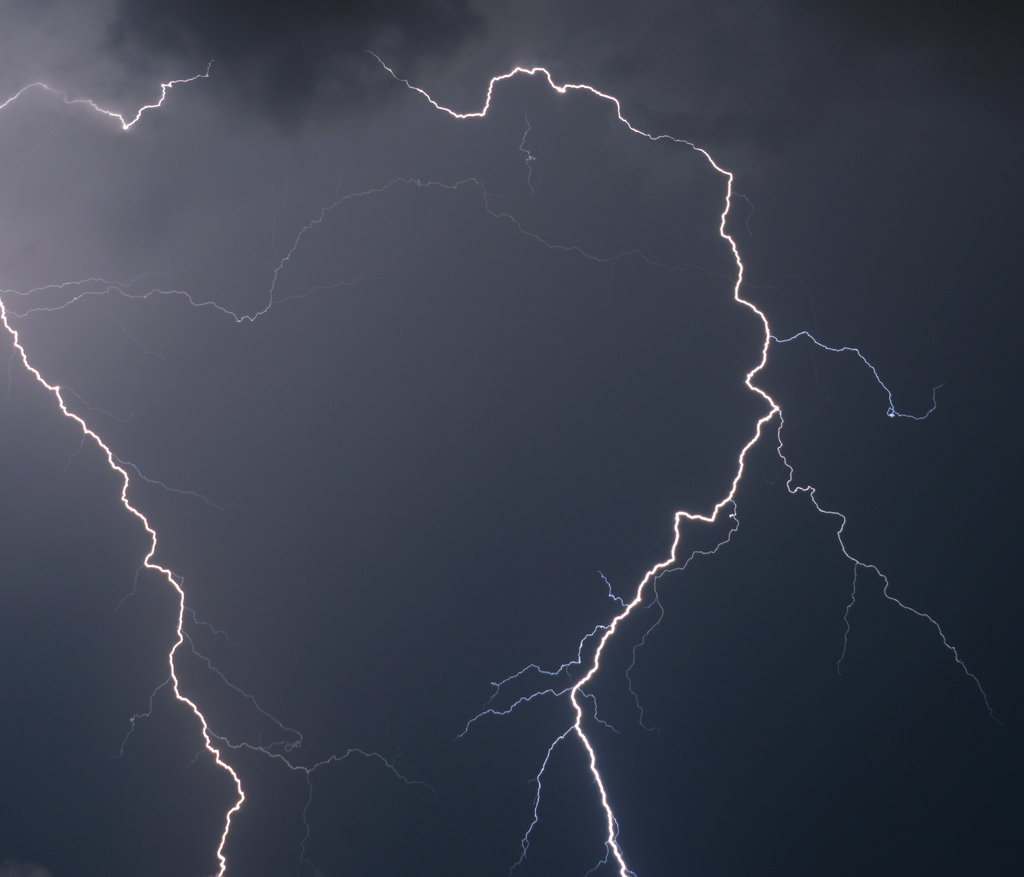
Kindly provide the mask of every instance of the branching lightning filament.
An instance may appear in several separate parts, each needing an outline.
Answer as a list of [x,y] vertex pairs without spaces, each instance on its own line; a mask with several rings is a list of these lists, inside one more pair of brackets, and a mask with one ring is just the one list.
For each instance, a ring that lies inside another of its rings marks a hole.
[[[674,515],[673,538],[668,556],[648,569],[636,586],[631,600],[606,624],[598,626],[580,642],[576,660],[555,671],[539,671],[546,676],[556,675],[571,665],[580,665],[585,642],[595,637],[596,646],[584,673],[575,683],[559,691],[548,688],[518,699],[508,710],[498,711],[488,708],[469,723],[487,715],[502,715],[517,709],[541,695],[567,697],[575,717],[572,725],[551,743],[536,778],[537,789],[532,820],[522,839],[522,855],[513,869],[525,859],[531,832],[539,818],[541,781],[553,750],[572,734],[583,747],[605,819],[605,855],[595,869],[613,858],[620,877],[634,877],[619,841],[619,827],[598,762],[597,752],[585,729],[587,686],[600,671],[603,652],[622,624],[648,601],[659,577],[669,570],[684,569],[698,552],[681,559],[678,553],[684,526],[696,524],[715,524],[728,509],[735,522],[728,536],[710,553],[715,553],[727,543],[738,524],[736,516],[736,496],[746,468],[748,456],[774,421],[778,455],[788,472],[786,487],[790,494],[807,495],[817,512],[839,520],[836,536],[839,549],[851,565],[855,576],[859,570],[870,570],[883,581],[883,594],[889,601],[932,625],[958,665],[976,686],[991,718],[998,721],[985,691],[933,617],[904,603],[889,592],[889,580],[877,567],[850,554],[843,539],[846,516],[820,506],[813,486],[797,484],[793,468],[783,453],[782,433],[784,422],[781,406],[754,381],[767,365],[770,345],[805,338],[819,347],[834,353],[854,352],[869,369],[888,398],[887,417],[924,420],[936,409],[938,385],[932,392],[932,407],[918,415],[900,412],[877,370],[856,347],[830,347],[804,331],[784,340],[773,336],[766,313],[742,295],[744,266],[736,240],[727,229],[734,198],[734,174],[720,166],[705,149],[690,141],[663,134],[653,134],[636,127],[624,116],[619,99],[585,83],[556,83],[546,67],[517,67],[490,80],[480,110],[459,113],[434,99],[428,92],[401,77],[377,55],[373,57],[400,83],[425,98],[434,108],[458,120],[480,119],[488,114],[497,84],[517,76],[541,76],[556,93],[584,92],[611,104],[619,122],[634,134],[654,142],[666,140],[699,153],[724,182],[724,198],[717,231],[732,255],[735,267],[731,298],[755,315],[764,329],[759,358],[743,379],[747,389],[764,403],[766,411],[756,420],[749,438],[740,450],[731,482],[723,496],[706,512],[678,509]],[[526,131],[519,146],[529,163],[534,156],[525,150]],[[524,670],[495,685],[499,688],[512,679],[520,677]],[[841,663],[848,641],[848,629],[837,668]],[[849,605],[843,618],[848,623]]]

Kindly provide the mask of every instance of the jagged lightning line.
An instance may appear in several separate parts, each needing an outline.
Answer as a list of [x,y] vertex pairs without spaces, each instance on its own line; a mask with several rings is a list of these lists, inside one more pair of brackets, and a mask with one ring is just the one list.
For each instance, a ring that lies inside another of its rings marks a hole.
[[[219,511],[224,511],[229,507],[216,503],[204,494],[192,489],[181,488],[170,485],[160,480],[147,476],[138,465],[115,455],[115,459],[117,463],[132,470],[142,481],[159,488],[169,493],[190,497],[198,500],[206,505]],[[90,412],[103,414],[115,421],[123,424],[131,422],[140,411],[149,406],[145,406],[134,410],[125,416],[119,416],[108,410],[91,405],[78,392],[67,386],[62,386],[63,393],[74,397]],[[85,448],[87,436],[83,434],[78,447],[69,456],[64,471],[65,476],[69,470],[72,460],[78,456]]]
[[611,583],[602,571],[598,570],[598,574],[608,589],[608,597],[615,602],[619,603],[620,606],[624,606],[625,604],[621,597],[617,596],[614,592],[613,587]]
[[[246,800],[239,775],[223,758],[221,751],[214,743],[213,735],[205,715],[196,703],[182,692],[175,665],[175,655],[186,639],[184,629],[185,593],[171,569],[153,561],[157,548],[157,533],[147,518],[128,498],[130,479],[128,471],[118,460],[111,449],[83,418],[68,407],[62,386],[48,382],[30,361],[17,330],[10,322],[6,304],[0,295],[0,322],[10,335],[14,348],[24,367],[41,386],[53,396],[61,413],[80,428],[84,439],[91,439],[106,458],[108,466],[121,480],[120,501],[125,510],[141,524],[149,540],[149,546],[141,565],[161,577],[175,592],[178,604],[174,643],[167,655],[169,678],[156,689],[150,699],[150,711],[156,693],[169,681],[176,700],[188,707],[199,724],[204,747],[216,763],[231,779],[237,798],[225,814],[223,828],[216,850],[218,865],[217,877],[223,877],[227,864],[224,852],[233,816]],[[72,98],[66,93],[43,82],[35,82],[25,86],[0,104],[1,112],[31,90],[41,90],[58,97],[68,106],[82,105],[103,116],[119,121],[124,132],[130,130],[147,111],[161,107],[174,86],[209,78],[212,60],[204,72],[193,76],[160,83],[160,98],[154,103],[141,106],[132,118],[105,108],[88,98]],[[133,728],[137,717],[132,716],[131,723]]]
[[[351,747],[344,752],[332,754],[311,765],[298,764],[287,755],[302,745],[302,733],[286,725],[262,707],[255,697],[230,681],[206,656],[199,652],[184,626],[187,613],[195,624],[208,627],[217,634],[228,635],[199,620],[194,611],[186,605],[182,578],[154,560],[157,550],[157,533],[143,512],[129,501],[130,469],[142,480],[173,492],[189,495],[216,506],[200,493],[168,486],[143,474],[135,464],[120,459],[87,421],[68,406],[66,396],[73,395],[89,411],[97,411],[71,388],[48,382],[29,359],[19,333],[10,320],[36,313],[60,311],[89,296],[119,294],[128,298],[146,298],[155,294],[183,295],[193,307],[211,306],[239,322],[251,322],[266,313],[274,303],[273,293],[277,278],[306,232],[324,219],[326,212],[302,228],[291,250],[276,267],[266,306],[252,315],[236,313],[213,302],[197,301],[187,292],[154,289],[142,294],[130,291],[141,277],[126,283],[93,278],[51,284],[23,292],[0,288],[0,323],[11,337],[13,349],[8,365],[8,393],[15,361],[19,358],[26,371],[54,398],[61,413],[81,430],[81,444],[71,456],[76,456],[90,439],[103,454],[111,471],[121,479],[120,501],[123,508],[141,524],[150,542],[129,592],[118,602],[115,612],[137,589],[139,577],[144,569],[154,572],[175,591],[178,605],[174,642],[167,655],[168,677],[152,690],[144,710],[129,717],[129,728],[116,757],[121,757],[138,721],[152,716],[157,695],[168,685],[177,701],[187,706],[198,722],[205,750],[230,779],[235,789],[235,800],[224,814],[223,825],[215,852],[218,864],[216,877],[223,877],[227,867],[225,850],[233,819],[246,799],[239,773],[223,758],[224,749],[252,751],[281,762],[290,770],[303,774],[309,793],[302,815],[305,832],[300,851],[302,861],[307,861],[305,851],[311,828],[308,819],[314,773],[323,768],[357,756],[381,762],[394,776],[409,785],[427,785],[402,774],[391,760],[377,752]],[[242,697],[262,716],[291,738],[268,743],[233,742],[215,731],[196,702],[182,692],[175,659],[183,644],[232,691]],[[162,83],[159,101],[140,107],[132,117],[107,109],[88,98],[75,98],[43,82],[31,83],[0,103],[0,112],[34,89],[58,97],[68,106],[80,105],[120,123],[122,131],[129,131],[147,111],[161,107],[172,87],[210,77],[211,61],[203,73]],[[48,291],[61,292],[70,290],[73,295],[56,305],[31,306],[19,312],[8,307],[5,296],[27,298]],[[354,280],[336,283],[347,286],[362,279],[362,274]],[[108,411],[103,413],[120,420]]]
[[[891,582],[877,565],[861,560],[849,551],[843,537],[848,520],[843,513],[822,506],[817,498],[817,488],[812,485],[796,485],[794,469],[784,454],[781,434],[783,425],[781,418],[778,429],[776,452],[788,471],[786,490],[793,495],[802,494],[807,496],[816,510],[824,516],[836,518],[841,522],[836,531],[836,540],[841,552],[854,568],[855,577],[851,598],[844,613],[844,622],[846,626],[842,653],[837,664],[837,670],[845,656],[849,630],[848,616],[856,598],[856,570],[866,570],[874,573],[883,583],[882,593],[885,598],[901,609],[927,622],[936,630],[943,645],[951,654],[955,662],[975,686],[983,701],[990,718],[999,725],[1004,726],[996,714],[988,696],[978,677],[969,669],[956,646],[951,643],[939,622],[931,615],[905,603],[889,592]],[[891,417],[906,416],[919,420],[923,418],[897,412],[887,415]]]
[[638,711],[638,722],[644,729],[653,731],[659,729],[647,725],[644,720],[644,710],[639,697],[633,687],[631,674],[636,664],[639,652],[646,644],[648,637],[657,629],[664,617],[664,609],[660,601],[657,586],[660,576],[673,572],[685,572],[691,563],[698,557],[710,557],[715,555],[730,542],[739,529],[740,524],[735,502],[733,502],[730,517],[733,522],[725,536],[712,549],[696,549],[681,566],[663,571],[652,583],[653,600],[648,604],[648,608],[657,606],[658,616],[633,646],[631,661],[625,672],[628,689],[633,698]]
[[[199,724],[205,748],[220,768],[228,774],[235,788],[237,798],[225,815],[224,825],[216,851],[219,866],[216,877],[223,877],[226,867],[224,851],[233,816],[246,800],[239,775],[223,758],[221,751],[214,743],[214,736],[206,718],[196,702],[182,692],[175,665],[175,655],[187,638],[183,628],[186,609],[184,592],[172,570],[154,561],[157,548],[157,534],[145,515],[131,503],[128,497],[130,482],[128,470],[120,464],[111,449],[97,433],[91,429],[84,419],[67,407],[62,388],[58,385],[49,383],[29,360],[17,330],[10,322],[4,301],[0,296],[0,321],[11,337],[15,349],[24,367],[42,387],[54,397],[62,414],[78,425],[84,437],[91,439],[106,458],[109,468],[121,478],[120,500],[122,505],[142,526],[149,540],[149,546],[142,562],[143,567],[158,574],[173,590],[177,597],[178,605],[174,644],[168,654],[169,680],[175,698],[190,709]],[[137,717],[133,717],[131,723],[133,727]],[[166,680],[157,690],[167,684]]]
[[149,477],[134,463],[115,457],[118,463],[131,469],[143,481],[167,492],[196,499],[208,506],[219,511],[224,511],[229,507],[215,502],[205,495],[192,489],[174,487],[160,480]]
[[807,331],[803,330],[785,338],[770,335],[770,340],[778,344],[784,344],[805,338],[819,348],[832,353],[854,353],[860,360],[872,373],[879,386],[886,392],[888,399],[888,407],[885,415],[892,419],[903,418],[922,421],[928,418],[938,408],[937,393],[945,384],[941,383],[932,388],[932,405],[925,413],[918,415],[902,412],[896,409],[891,389],[883,381],[876,368],[864,355],[859,348],[851,346],[833,347],[820,341]]
[[169,80],[160,84],[160,97],[156,102],[139,107],[134,116],[129,119],[124,114],[105,108],[88,98],[72,98],[67,93],[44,82],[38,81],[25,85],[14,94],[0,103],[0,112],[28,93],[38,90],[59,98],[67,106],[83,106],[99,114],[118,121],[124,131],[130,130],[148,110],[161,108],[173,86],[191,83],[201,79],[209,78],[213,63],[211,59],[204,72],[185,78]]
[[[734,501],[729,516],[733,522],[725,536],[712,549],[695,549],[681,565],[664,568],[651,578],[651,588],[655,598],[643,608],[658,607],[658,617],[647,628],[639,641],[633,647],[632,661],[625,672],[628,688],[635,701],[639,715],[639,723],[646,730],[658,730],[644,723],[644,712],[638,696],[632,686],[631,672],[635,665],[638,652],[646,642],[649,635],[659,626],[664,614],[657,592],[657,583],[663,575],[674,572],[684,572],[696,558],[713,556],[733,539],[740,526]],[[578,716],[577,721],[555,739],[546,752],[539,770],[532,780],[536,786],[531,821],[520,840],[521,854],[510,870],[510,874],[524,862],[529,850],[531,836],[540,819],[539,810],[544,776],[553,751],[577,728]],[[618,730],[597,716],[597,697],[580,689],[579,682],[558,692],[548,689],[520,697],[504,710],[487,708],[472,718],[458,737],[465,735],[473,723],[487,715],[504,716],[539,696],[547,694],[563,695],[576,690],[581,697],[593,701],[593,720],[618,734]],[[598,625],[580,640],[576,659],[552,671],[544,670],[534,663],[498,683],[491,683],[495,690],[491,698],[492,702],[504,686],[522,677],[530,670],[545,676],[558,676],[583,663],[582,652],[588,641],[600,632],[606,632],[609,625]],[[615,849],[606,839],[604,857],[586,873],[585,877],[607,863],[608,857]],[[625,608],[625,603],[613,593],[606,577],[600,576],[609,588],[609,596]],[[613,834],[617,838],[618,824],[612,815]]]
[[[531,671],[546,677],[566,676],[568,684],[549,687],[518,699],[505,711],[490,706],[467,723],[460,737],[481,717],[504,715],[541,696],[568,697],[575,717],[573,723],[552,742],[537,773],[533,820],[522,839],[524,859],[539,815],[542,778],[555,747],[574,735],[587,753],[589,769],[598,792],[606,823],[605,855],[595,868],[614,858],[621,877],[633,877],[618,841],[619,827],[584,723],[588,718],[601,724],[594,695],[584,690],[600,670],[603,651],[618,629],[638,608],[657,604],[657,582],[664,573],[684,569],[698,554],[714,554],[728,542],[738,526],[735,500],[750,452],[776,418],[777,453],[789,472],[786,487],[790,494],[806,494],[819,513],[841,519],[835,535],[843,555],[853,564],[854,574],[861,568],[874,572],[884,582],[883,593],[892,603],[931,623],[957,663],[978,688],[991,715],[996,718],[983,688],[933,617],[907,605],[889,593],[889,581],[878,568],[849,554],[843,539],[846,517],[819,504],[813,486],[796,484],[793,470],[782,450],[782,408],[753,380],[766,367],[770,342],[786,343],[804,335],[819,347],[834,352],[855,351],[889,395],[888,416],[924,420],[935,408],[937,387],[933,389],[932,409],[917,417],[896,410],[891,393],[869,361],[855,348],[829,348],[805,332],[782,340],[772,335],[765,313],[740,294],[745,271],[736,240],[726,231],[733,200],[733,174],[718,165],[706,150],[685,139],[645,132],[625,119],[618,99],[587,84],[556,84],[547,69],[518,67],[490,80],[482,110],[461,114],[435,101],[426,91],[401,78],[377,56],[373,56],[391,76],[425,98],[432,106],[458,120],[484,117],[488,112],[496,84],[517,75],[542,76],[556,93],[586,92],[613,105],[618,119],[633,133],[653,142],[666,140],[698,152],[725,181],[725,195],[718,228],[720,238],[727,244],[736,267],[732,287],[732,299],[758,317],[765,336],[757,363],[745,374],[744,385],[767,406],[737,456],[735,472],[725,495],[706,513],[684,510],[674,512],[672,544],[667,558],[651,567],[641,578],[629,603],[609,592],[622,609],[608,623],[598,625],[580,641],[576,659],[551,672],[532,665],[494,685],[491,703],[505,685]],[[213,301],[198,300],[186,291],[152,289],[142,294],[131,291],[132,284],[102,283],[106,290],[81,289],[82,280],[39,289],[74,289],[72,297],[54,306],[33,306],[20,313],[8,309],[0,290],[0,321],[11,336],[14,348],[9,366],[19,357],[26,370],[56,399],[60,411],[81,429],[83,440],[93,440],[122,481],[120,497],[123,507],[141,523],[150,541],[141,567],[154,571],[174,589],[178,598],[176,640],[168,654],[169,676],[150,695],[148,712],[131,718],[131,723],[152,711],[153,699],[168,684],[177,700],[190,708],[201,727],[204,748],[230,777],[236,789],[236,801],[224,815],[224,825],[216,853],[221,877],[227,867],[224,852],[233,817],[246,799],[238,773],[222,758],[224,749],[254,751],[283,762],[288,768],[305,774],[310,794],[302,814],[306,830],[302,848],[303,861],[309,832],[307,816],[312,794],[311,776],[317,769],[355,755],[382,761],[397,778],[411,784],[384,755],[354,748],[306,766],[293,763],[284,753],[301,742],[301,738],[266,745],[231,741],[213,731],[197,704],[181,692],[174,659],[183,642],[230,687],[252,701],[258,711],[282,728],[292,732],[227,679],[197,650],[183,627],[187,607],[180,577],[154,561],[158,536],[143,513],[128,501],[130,476],[126,467],[83,418],[67,407],[63,387],[47,382],[30,361],[10,318],[63,309],[89,295],[112,294],[145,299],[152,295],[181,295],[195,308],[212,308],[240,323],[253,322],[273,308],[279,276],[298,249],[304,236],[324,221],[334,208],[353,198],[379,194],[396,184],[453,189],[469,184],[479,187],[486,211],[496,218],[511,221],[518,231],[546,247],[606,263],[632,254],[652,265],[675,271],[684,269],[656,262],[634,249],[607,258],[594,255],[575,245],[551,243],[522,226],[514,216],[494,210],[481,183],[473,178],[452,184],[398,178],[383,186],[337,198],[299,230],[290,248],[275,267],[265,304],[251,313],[237,313]],[[119,122],[125,132],[134,126],[145,111],[162,106],[171,87],[209,77],[210,67],[202,74],[161,84],[160,100],[140,108],[130,119],[84,98],[74,98],[42,82],[31,83],[0,104],[3,110],[30,90],[44,90],[70,106],[81,105]],[[685,523],[715,524],[729,507],[735,525],[713,551],[694,552],[680,565],[677,555]],[[588,644],[596,644],[585,672],[573,681],[573,669],[584,667],[583,651]],[[376,264],[352,279],[340,281],[330,286],[355,285],[376,268]],[[640,648],[660,620],[660,615],[635,648]],[[524,151],[529,127],[519,147]],[[528,171],[533,155],[526,151]],[[584,708],[584,701],[592,702],[594,709]],[[852,600],[843,618],[847,623]]]
[[[691,142],[667,135],[653,135],[634,126],[624,116],[618,99],[587,84],[556,84],[550,72],[542,67],[518,67],[489,81],[483,106],[479,111],[459,113],[439,103],[429,93],[399,76],[382,59],[374,55],[387,72],[408,88],[420,94],[435,108],[457,119],[483,118],[489,110],[495,85],[517,75],[542,76],[559,95],[574,91],[586,92],[612,104],[619,120],[632,132],[654,142],[665,140],[686,146],[703,155],[713,169],[727,179],[724,207],[720,215],[719,234],[731,250],[736,267],[736,278],[733,287],[733,298],[757,316],[765,330],[759,362],[745,377],[745,385],[768,405],[768,411],[758,419],[753,435],[740,451],[737,468],[728,492],[707,515],[683,510],[677,511],[674,518],[674,536],[669,557],[648,570],[638,585],[634,596],[602,631],[588,671],[567,691],[576,718],[573,725],[556,740],[549,749],[537,778],[539,803],[540,778],[555,746],[573,731],[586,751],[590,772],[598,791],[607,831],[605,844],[618,865],[620,877],[632,877],[618,840],[618,827],[603,778],[597,766],[597,755],[583,727],[584,713],[580,698],[581,691],[599,671],[601,655],[618,628],[642,602],[646,587],[665,571],[675,565],[683,521],[714,523],[723,509],[732,504],[744,471],[747,454],[760,438],[765,427],[781,410],[772,397],[753,383],[753,378],[767,363],[770,329],[765,313],[740,296],[744,267],[736,242],[725,229],[731,205],[733,174],[719,166],[707,151]],[[530,829],[536,824],[537,808]]]
[[[624,115],[619,99],[585,83],[556,83],[550,71],[542,66],[518,67],[490,79],[482,107],[477,111],[459,112],[437,101],[429,92],[401,77],[375,53],[370,52],[384,70],[405,87],[423,97],[432,107],[458,120],[480,119],[488,115],[496,85],[520,75],[542,77],[555,93],[585,92],[612,105],[618,120],[631,132],[652,142],[667,141],[689,148],[703,156],[712,169],[725,179],[725,195],[717,231],[731,252],[736,269],[731,298],[754,314],[762,325],[764,334],[758,362],[746,373],[743,384],[766,404],[768,410],[757,419],[753,433],[738,453],[735,472],[725,495],[706,513],[684,510],[675,511],[671,549],[667,558],[648,569],[639,582],[632,599],[605,625],[599,625],[581,641],[577,660],[563,666],[554,674],[531,665],[544,675],[555,675],[581,663],[583,645],[592,637],[599,637],[588,669],[576,682],[560,691],[550,688],[519,698],[506,711],[489,708],[469,722],[463,732],[483,715],[504,715],[544,694],[568,695],[575,717],[573,724],[553,741],[535,778],[537,788],[532,821],[522,840],[522,854],[513,870],[525,859],[532,830],[538,821],[542,778],[553,750],[572,733],[584,748],[606,821],[605,856],[594,869],[614,857],[620,877],[634,877],[618,841],[619,827],[597,761],[597,754],[583,727],[585,713],[580,699],[590,697],[583,690],[599,672],[604,649],[627,618],[644,603],[646,590],[654,588],[661,575],[678,567],[677,555],[684,523],[715,524],[725,509],[732,506],[735,519],[735,500],[750,451],[759,442],[769,423],[776,419],[777,453],[790,474],[785,485],[790,495],[806,494],[819,513],[841,519],[836,535],[841,552],[855,567],[873,571],[884,582],[883,593],[891,602],[933,625],[958,665],[976,685],[992,718],[997,721],[987,696],[977,677],[969,670],[955,647],[950,643],[938,622],[931,616],[904,603],[889,593],[889,579],[873,564],[867,563],[850,554],[842,537],[847,520],[843,514],[820,506],[813,486],[796,484],[793,469],[784,455],[782,443],[783,414],[780,405],[753,380],[766,366],[771,342],[785,343],[803,335],[820,347],[833,352],[855,352],[889,396],[888,416],[923,420],[935,410],[937,387],[932,390],[932,408],[920,417],[897,411],[890,391],[874,367],[856,348],[831,348],[804,332],[784,340],[773,336],[766,314],[741,294],[744,277],[744,265],[735,238],[726,230],[733,199],[734,174],[719,165],[707,150],[690,141],[665,134],[652,134],[633,125]],[[733,531],[708,554],[715,554],[731,538]],[[526,670],[507,678],[506,682],[521,676]],[[695,552],[682,565],[688,565]],[[843,618],[848,619],[849,605]]]
[[[890,580],[876,565],[862,561],[848,551],[843,535],[847,522],[846,516],[839,512],[822,507],[816,496],[816,488],[810,485],[796,485],[794,469],[785,457],[781,433],[783,425],[780,418],[777,453],[788,471],[786,487],[791,494],[806,494],[818,512],[824,515],[836,517],[841,521],[836,536],[840,550],[853,566],[853,579],[850,598],[844,612],[844,632],[842,649],[836,665],[839,673],[847,651],[850,631],[849,614],[856,601],[857,587],[857,574],[860,569],[871,571],[883,582],[882,595],[900,608],[930,623],[938,634],[944,647],[950,652],[958,666],[973,683],[981,696],[991,719],[1002,726],[978,677],[967,667],[958,650],[948,639],[942,627],[934,617],[903,602],[889,592]],[[905,418],[921,422],[931,416],[937,408],[937,392],[945,385],[941,383],[932,388],[930,408],[922,414],[916,415],[900,411],[895,407],[892,391],[882,379],[876,368],[864,355],[859,348],[850,346],[834,347],[822,342],[805,330],[785,338],[770,336],[771,341],[782,344],[805,338],[821,349],[833,353],[853,353],[872,373],[877,384],[885,391],[889,402],[886,414],[890,419]]]
[[[841,667],[847,652],[851,630],[849,615],[856,601],[858,571],[862,569],[874,572],[883,582],[882,595],[900,608],[930,623],[936,630],[944,646],[952,655],[956,663],[976,687],[991,718],[997,723],[1003,725],[995,713],[987,694],[978,678],[967,666],[956,647],[950,642],[941,626],[934,617],[904,603],[889,592],[890,580],[876,565],[864,562],[849,553],[843,537],[848,518],[839,512],[822,507],[817,500],[815,487],[794,484],[795,474],[784,453],[780,421],[777,448],[777,453],[788,471],[786,487],[791,494],[806,493],[819,514],[836,517],[841,521],[836,536],[841,551],[853,566],[853,578],[850,597],[843,614],[844,630],[842,648],[836,663],[837,672],[841,674]],[[832,353],[853,353],[872,373],[877,384],[885,391],[889,402],[886,414],[890,419],[905,418],[921,422],[931,416],[937,408],[937,394],[944,384],[935,385],[932,389],[930,408],[922,414],[916,415],[896,410],[892,391],[882,379],[874,365],[867,359],[859,348],[850,346],[834,347],[822,342],[805,330],[785,338],[770,336],[770,340],[781,345],[805,338],[819,348]]]
[[[203,494],[191,489],[177,488],[157,479],[147,476],[136,464],[114,455],[114,459],[120,465],[131,469],[139,479],[164,491],[173,494],[190,497],[199,501],[211,508],[224,512],[229,507],[216,503]],[[70,469],[71,463],[86,447],[87,436],[83,434],[79,445],[69,456],[62,475],[66,475]],[[66,386],[61,388],[66,392],[78,396]],[[100,410],[87,405],[90,410]]]

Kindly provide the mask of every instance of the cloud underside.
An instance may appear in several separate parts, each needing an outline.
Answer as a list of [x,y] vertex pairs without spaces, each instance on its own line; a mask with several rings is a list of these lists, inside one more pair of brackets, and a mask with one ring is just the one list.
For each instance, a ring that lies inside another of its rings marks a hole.
[[367,67],[367,48],[385,48],[392,59],[412,66],[417,59],[451,52],[482,27],[482,20],[467,0],[406,0],[402,2],[376,2],[372,0],[300,0],[286,4],[255,6],[238,0],[166,0],[158,4],[142,0],[120,0],[107,38],[110,50],[141,65],[151,55],[180,57],[194,64],[213,59],[220,70],[248,100],[277,115],[298,116],[310,105],[329,100],[334,103],[358,102],[360,75]]

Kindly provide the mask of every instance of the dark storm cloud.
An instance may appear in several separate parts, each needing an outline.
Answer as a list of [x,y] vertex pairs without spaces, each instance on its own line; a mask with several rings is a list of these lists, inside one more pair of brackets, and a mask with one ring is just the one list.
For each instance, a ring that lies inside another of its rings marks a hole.
[[257,107],[288,123],[327,106],[354,105],[367,97],[366,78],[375,72],[364,51],[374,49],[399,70],[429,86],[450,78],[458,87],[474,89],[465,99],[477,102],[480,82],[515,63],[551,65],[557,75],[593,81],[615,91],[620,83],[643,82],[643,92],[619,95],[661,128],[687,131],[705,143],[758,140],[759,149],[773,151],[799,141],[851,107],[898,99],[920,99],[937,92],[967,95],[1003,113],[1021,91],[1015,42],[1024,14],[985,2],[967,7],[949,0],[928,4],[874,0],[825,4],[796,0],[767,5],[746,0],[726,0],[715,4],[659,0],[641,5],[567,0],[555,5],[537,0],[410,0],[395,2],[313,0],[255,8],[238,0],[173,0],[159,4],[141,0],[117,0],[107,42],[115,54],[140,69],[170,58],[196,66],[215,58],[218,87],[232,90],[232,106]]
[[810,15],[815,11],[857,27],[875,39],[913,42],[930,41],[944,44],[955,50],[974,50],[982,41],[995,50],[1001,50],[1018,42],[1014,27],[1019,26],[1024,17],[1021,9],[999,2],[979,2],[965,4],[959,0],[934,0],[926,4],[917,0],[856,0],[823,5],[806,0],[798,0],[797,5]]
[[957,0],[934,0],[928,4],[919,1],[859,0],[824,5],[806,0],[798,0],[796,8],[808,15],[821,15],[852,42],[862,47],[891,48],[920,52],[932,62],[931,70],[943,85],[962,88],[976,98],[992,103],[1021,95],[1024,80],[1019,71],[1020,59],[1019,53],[1020,35],[1024,26],[1024,8],[1010,4],[992,2],[964,3]]
[[388,56],[406,67],[414,65],[418,58],[450,52],[479,27],[480,21],[467,0],[408,0],[385,2],[370,0],[302,0],[285,4],[254,4],[240,0],[171,0],[157,4],[146,0],[120,0],[109,34],[110,47],[139,65],[150,55],[184,57],[196,63],[212,58],[216,61],[219,77],[225,78],[244,97],[277,115],[292,119],[320,101],[352,103],[359,100],[361,74],[367,70],[366,50],[372,47],[386,48]]

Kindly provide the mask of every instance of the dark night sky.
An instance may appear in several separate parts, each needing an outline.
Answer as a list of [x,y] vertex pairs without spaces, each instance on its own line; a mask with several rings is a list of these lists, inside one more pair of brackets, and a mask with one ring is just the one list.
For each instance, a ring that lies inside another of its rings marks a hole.
[[[936,619],[989,696],[998,724],[931,624],[885,600],[878,577],[861,569],[842,674],[836,673],[853,575],[835,540],[836,521],[790,493],[770,435],[751,451],[736,499],[741,528],[719,553],[659,579],[662,621],[639,651],[628,681],[631,651],[660,611],[651,605],[622,627],[589,688],[609,728],[586,722],[635,875],[1000,874],[1020,871],[1024,685],[1016,631],[1024,604],[1016,561],[1018,292],[1013,245],[1021,231],[1019,12],[1002,19],[993,5],[759,2],[289,4],[259,16],[242,3],[0,1],[0,101],[35,79],[126,113],[154,99],[159,81],[212,69],[211,78],[179,87],[131,130],[37,90],[0,111],[0,294],[32,362],[104,438],[133,469],[130,497],[159,531],[158,559],[183,579],[195,652],[179,652],[181,684],[224,738],[256,746],[303,737],[287,757],[306,767],[354,747],[366,751],[306,775],[252,751],[226,750],[248,794],[227,842],[228,876],[505,875],[518,858],[545,749],[572,721],[567,699],[540,698],[504,718],[485,717],[456,739],[502,678],[532,663],[551,669],[574,658],[581,636],[617,613],[601,575],[623,596],[670,551],[674,510],[708,511],[728,490],[739,452],[765,407],[742,383],[760,355],[761,323],[730,299],[735,265],[717,230],[726,181],[689,147],[632,136],[602,101],[522,76],[499,86],[486,119],[454,121],[393,80],[364,49],[460,112],[480,108],[488,78],[521,63],[615,94],[637,127],[694,141],[737,176],[728,228],[742,252],[745,294],[783,336],[807,329],[830,346],[857,345],[890,387],[899,410],[924,412],[938,383],[938,409],[926,422],[886,418],[886,395],[853,354],[827,354],[804,342],[772,347],[759,383],[784,407],[786,456],[823,505],[847,514],[846,547],[889,575],[891,595]],[[0,877],[208,877],[232,786],[203,750],[195,719],[163,688],[177,607],[166,581],[137,571],[147,544],[102,456],[23,368],[4,333],[0,361],[11,362],[0,399]],[[578,741],[568,738],[553,753],[523,875],[585,875],[603,856],[599,802]],[[684,530],[685,552],[712,548],[728,531],[728,520]],[[537,689],[531,675],[508,687],[499,708]]]

